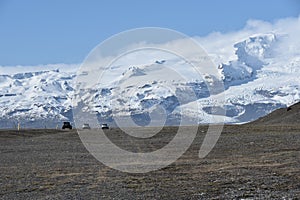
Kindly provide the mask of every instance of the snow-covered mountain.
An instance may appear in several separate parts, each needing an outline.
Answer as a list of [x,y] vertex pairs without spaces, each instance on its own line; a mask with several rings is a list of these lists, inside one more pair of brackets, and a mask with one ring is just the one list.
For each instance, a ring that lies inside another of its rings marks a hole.
[[13,127],[20,121],[25,126],[52,127],[63,120],[72,119],[71,104],[71,98],[73,91],[72,81],[74,81],[75,73],[69,73],[61,72],[58,70],[50,70],[52,71],[29,72],[10,75],[0,75],[0,108],[2,112],[0,115],[2,127]]
[[[224,84],[225,92],[210,94],[207,84],[215,84],[215,78],[209,74],[205,74],[200,78],[187,68],[185,63],[165,53],[155,54],[148,54],[148,58],[137,63],[125,62],[115,63],[102,77],[103,81],[93,85],[82,91],[76,90],[76,78],[83,77],[90,72],[67,72],[56,70],[22,73],[6,75],[0,75],[0,91],[1,127],[10,127],[20,121],[27,126],[54,126],[62,120],[73,120],[72,113],[72,95],[81,93],[81,102],[75,100],[74,105],[86,113],[95,113],[100,121],[107,121],[111,123],[119,117],[129,117],[138,125],[164,125],[160,117],[165,116],[166,123],[172,125],[178,125],[182,116],[188,118],[190,123],[209,123],[213,117],[217,116],[226,111],[225,121],[229,123],[242,123],[254,120],[280,107],[288,106],[300,100],[299,92],[300,82],[300,53],[294,52],[282,51],[282,45],[287,37],[283,34],[267,33],[254,35],[234,44],[235,52],[235,58],[222,63],[218,63],[218,69]],[[195,103],[199,106],[201,110],[195,110]],[[169,66],[173,66],[175,70],[170,70]],[[213,59],[218,56],[210,54]],[[220,97],[225,94],[225,99]],[[214,101],[220,96],[219,101]]]

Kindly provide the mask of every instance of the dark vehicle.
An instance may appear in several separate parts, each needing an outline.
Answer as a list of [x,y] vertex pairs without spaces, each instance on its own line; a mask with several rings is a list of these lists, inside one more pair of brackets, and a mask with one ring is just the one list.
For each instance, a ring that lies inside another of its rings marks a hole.
[[71,126],[70,122],[63,122],[62,130],[63,129],[72,129],[72,124]]
[[102,124],[101,127],[101,129],[109,129],[109,126],[106,124]]

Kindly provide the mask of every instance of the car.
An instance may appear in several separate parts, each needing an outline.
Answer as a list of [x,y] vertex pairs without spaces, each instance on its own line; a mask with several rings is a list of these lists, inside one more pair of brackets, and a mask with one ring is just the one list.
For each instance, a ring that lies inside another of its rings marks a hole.
[[109,129],[109,128],[108,124],[102,124],[101,127],[101,129]]
[[88,123],[84,123],[82,127],[82,129],[91,129]]
[[72,124],[71,126],[70,122],[63,122],[62,130],[63,129],[72,129]]

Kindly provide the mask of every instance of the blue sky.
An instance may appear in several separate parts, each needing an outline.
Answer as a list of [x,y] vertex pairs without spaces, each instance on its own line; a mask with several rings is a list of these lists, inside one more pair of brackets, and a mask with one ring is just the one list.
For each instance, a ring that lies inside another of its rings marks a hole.
[[9,0],[0,0],[0,66],[15,65],[32,65],[58,63],[81,63],[89,51],[102,41],[113,35],[125,30],[134,28],[152,26],[170,28],[184,33],[191,36],[204,36],[212,32],[221,32],[223,33],[235,31],[243,28],[249,19],[256,19],[273,22],[280,18],[293,17],[298,17],[300,12],[300,1],[294,0],[253,0],[249,1],[231,0],[223,1],[211,0],[207,1],[193,0],[180,1],[168,0],[126,0],[128,1],[104,0],[95,1],[89,0],[85,1],[67,0],[29,0],[25,1]]

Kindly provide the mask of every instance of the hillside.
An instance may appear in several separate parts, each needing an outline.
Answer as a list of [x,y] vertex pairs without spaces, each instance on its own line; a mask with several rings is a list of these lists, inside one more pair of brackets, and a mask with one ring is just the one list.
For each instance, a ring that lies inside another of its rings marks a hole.
[[263,124],[267,125],[276,124],[285,124],[289,125],[290,124],[300,124],[300,102],[297,103],[287,108],[282,108],[278,109],[267,115],[258,119],[250,124]]

